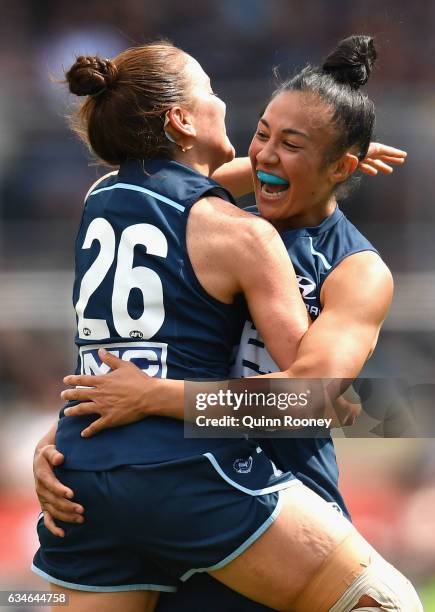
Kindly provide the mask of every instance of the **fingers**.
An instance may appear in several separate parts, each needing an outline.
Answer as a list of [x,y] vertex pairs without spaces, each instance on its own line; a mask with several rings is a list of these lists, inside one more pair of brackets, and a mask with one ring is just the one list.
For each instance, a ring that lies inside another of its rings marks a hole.
[[358,167],[361,171],[368,175],[375,176],[378,174],[378,170],[370,165],[364,162],[360,162],[359,166]]
[[[98,387],[104,380],[107,374],[99,376],[89,375],[85,375],[69,375],[63,378],[64,383],[71,386],[88,387]],[[120,359],[105,349],[100,348],[98,352],[100,359],[113,370],[123,367],[128,367],[132,365]],[[72,399],[68,397],[65,399]],[[66,398],[62,395],[64,399]]]
[[[47,509],[50,505],[50,513],[56,518],[61,518],[57,513],[61,513],[65,516],[69,516],[70,518],[69,522],[76,522],[76,518],[84,514],[84,508],[79,504],[56,494],[50,489],[41,484],[37,488],[38,497],[42,507]],[[62,520],[66,520],[63,517]]]
[[98,349],[98,354],[101,360],[113,370],[115,370],[128,364],[127,362],[120,359],[114,355],[103,348]]
[[44,520],[44,524],[47,529],[54,535],[58,537],[64,537],[65,533],[63,529],[57,527],[52,517],[49,512],[45,510],[44,512],[43,510]]
[[64,459],[63,454],[58,451],[54,445],[47,445],[41,449],[41,455],[53,466],[57,466],[63,463]]
[[73,491],[67,487],[62,484],[54,475],[54,473],[48,470],[39,470],[35,473],[35,477],[37,481],[37,490],[47,490],[51,491],[54,495],[60,498],[69,500],[73,499],[74,495]]
[[95,403],[91,402],[84,402],[86,403],[81,403],[75,406],[67,408],[64,411],[65,416],[69,417],[74,416],[86,415],[93,414],[97,414],[99,413]]
[[385,163],[379,159],[366,158],[364,161],[367,165],[368,164],[373,167],[377,170],[381,172],[386,174],[390,174],[393,172],[393,168]]
[[63,382],[68,385],[72,386],[93,387],[97,387],[100,381],[100,377],[92,375],[69,375],[63,378]]
[[380,172],[387,175],[393,173],[393,168],[387,164],[382,161],[378,159],[365,158],[359,165],[359,169],[365,173],[370,175],[375,176]]
[[80,388],[72,388],[74,389],[69,389],[61,391],[61,398],[66,401],[72,401],[70,400],[78,401],[82,401],[91,400],[95,393],[95,389],[89,388],[84,389]]
[[379,159],[387,163],[397,165],[401,165],[406,161],[405,157],[392,157],[388,155],[383,155],[379,156]]
[[382,143],[371,142],[370,144],[368,153],[369,157],[379,157],[388,156],[394,159],[400,158],[404,159],[407,155],[407,152],[403,150],[390,146],[386,145]]
[[82,524],[86,521],[83,516],[79,514],[71,512],[64,512],[48,502],[43,502],[43,505],[42,505],[44,513],[49,511],[50,518],[60,520],[67,523],[78,524]]
[[[37,487],[45,488],[51,491],[56,495],[63,498],[70,499],[74,498],[74,493],[70,488],[63,485],[56,477],[52,469],[52,465],[57,465],[60,463],[53,463],[56,459],[56,454],[61,456],[63,462],[63,455],[56,450],[53,445],[42,448],[40,458],[35,460],[35,478],[37,482]],[[42,468],[40,463],[42,460]]]
[[109,419],[101,417],[93,422],[85,429],[81,432],[81,436],[85,438],[89,438],[103,430],[114,426],[109,420]]

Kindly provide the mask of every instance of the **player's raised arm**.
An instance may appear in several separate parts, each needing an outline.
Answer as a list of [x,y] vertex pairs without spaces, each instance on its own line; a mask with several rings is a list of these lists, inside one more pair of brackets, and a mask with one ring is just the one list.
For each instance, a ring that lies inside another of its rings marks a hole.
[[359,169],[366,174],[373,176],[376,176],[380,172],[384,174],[391,174],[394,170],[393,166],[401,165],[405,162],[407,155],[405,151],[381,143],[371,142],[366,156],[359,164]]
[[212,178],[221,184],[237,198],[250,193],[254,191],[251,166],[249,157],[234,158],[234,160],[223,165],[216,170],[212,176]]

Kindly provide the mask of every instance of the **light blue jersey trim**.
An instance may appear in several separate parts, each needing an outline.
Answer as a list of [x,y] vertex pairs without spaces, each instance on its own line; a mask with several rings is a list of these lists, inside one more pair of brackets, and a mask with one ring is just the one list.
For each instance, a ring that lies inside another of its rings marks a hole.
[[310,243],[311,254],[314,255],[318,256],[327,270],[330,270],[332,266],[328,262],[323,254],[314,250],[312,237],[310,235],[309,239]]
[[227,476],[227,475],[222,469],[212,453],[207,452],[203,454],[211,463],[221,477],[232,486],[245,493],[252,496],[258,496],[282,490],[290,487],[296,484],[301,484],[300,481],[295,478],[290,479],[284,482],[261,489],[253,490],[239,484]]
[[116,189],[123,189],[140,192],[150,196],[171,206],[183,212],[185,209],[185,207],[174,201],[162,195],[145,188],[136,185],[124,183],[117,183],[111,186],[98,189],[89,194],[88,198],[89,197],[105,191]]
[[267,520],[244,542],[232,553],[216,564],[206,568],[191,569],[180,577],[180,580],[184,582],[190,578],[194,574],[200,572],[208,572],[220,569],[228,564],[240,555],[264,533],[276,519],[282,508],[282,501],[279,493],[278,501],[274,510]]
[[57,585],[76,590],[91,592],[122,592],[142,590],[147,590],[167,592],[176,592],[178,588],[170,586],[150,584],[137,584],[110,586],[94,586],[77,584],[64,581],[53,577],[41,570],[32,563],[31,570],[36,574],[48,581]]

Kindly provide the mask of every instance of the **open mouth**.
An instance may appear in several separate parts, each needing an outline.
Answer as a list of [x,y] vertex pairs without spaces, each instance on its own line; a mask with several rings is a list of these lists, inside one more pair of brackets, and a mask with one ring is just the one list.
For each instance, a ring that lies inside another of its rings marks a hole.
[[269,198],[276,199],[280,198],[289,188],[290,186],[289,182],[281,177],[261,171],[257,171],[257,176],[260,181],[261,190],[262,194]]

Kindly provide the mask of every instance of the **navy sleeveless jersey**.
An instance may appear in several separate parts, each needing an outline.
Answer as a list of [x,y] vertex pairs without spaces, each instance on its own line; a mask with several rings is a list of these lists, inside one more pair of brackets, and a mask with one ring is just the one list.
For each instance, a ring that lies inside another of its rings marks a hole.
[[[321,312],[320,292],[324,281],[343,259],[353,254],[363,251],[377,251],[372,245],[354,226],[337,206],[333,214],[327,218],[318,226],[285,231],[281,235],[294,266],[302,296],[311,317],[314,321]],[[296,431],[293,438],[267,438],[260,441],[262,448],[282,471],[292,470],[295,476],[329,502],[337,504],[347,514],[346,508],[338,489],[338,470],[332,438],[298,438]],[[269,354],[252,322],[246,321],[232,374],[237,377],[268,373],[279,369]],[[255,213],[255,206],[246,209]]]
[[[119,171],[105,177],[88,194],[76,243],[76,276],[73,295],[77,316],[78,373],[101,374],[109,369],[98,359],[98,348],[103,347],[125,360],[133,362],[149,375],[176,379],[193,378],[228,378],[232,350],[240,335],[244,311],[241,303],[225,304],[211,297],[200,285],[191,266],[186,245],[186,227],[190,209],[201,197],[214,195],[232,202],[232,196],[214,181],[179,163],[163,159],[147,161],[131,160],[122,165]],[[179,458],[228,444],[228,440],[183,439],[183,422],[162,417],[151,417],[136,423],[104,431],[89,439],[81,439],[80,432],[94,417],[64,417],[62,409],[56,441],[57,447],[66,455],[65,468],[92,470],[106,469],[123,464],[155,462]]]

